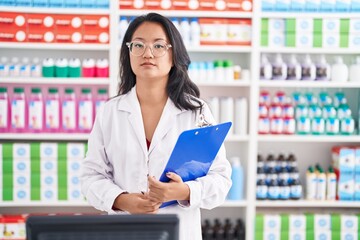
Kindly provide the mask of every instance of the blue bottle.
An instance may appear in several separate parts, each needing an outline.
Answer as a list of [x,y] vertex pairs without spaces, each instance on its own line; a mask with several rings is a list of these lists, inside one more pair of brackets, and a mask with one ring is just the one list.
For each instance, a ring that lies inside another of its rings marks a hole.
[[241,165],[240,158],[238,157],[234,157],[230,159],[230,161],[232,165],[232,176],[231,174],[232,185],[229,191],[228,196],[228,200],[239,200],[243,199],[243,188],[244,184],[243,175],[243,169]]

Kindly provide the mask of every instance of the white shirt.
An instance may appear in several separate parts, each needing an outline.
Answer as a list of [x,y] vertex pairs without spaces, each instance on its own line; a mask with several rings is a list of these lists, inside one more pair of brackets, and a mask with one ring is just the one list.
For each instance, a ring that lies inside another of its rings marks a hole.
[[[93,128],[88,141],[88,150],[82,166],[82,191],[89,203],[97,209],[111,213],[117,213],[112,208],[114,201],[118,195],[124,192],[139,193],[147,190],[147,175],[154,176],[159,179],[180,133],[186,130],[195,128],[199,113],[188,110],[179,110],[169,98],[165,106],[148,150],[139,102],[136,93],[136,86],[129,93],[119,96],[108,101],[97,114]],[[223,204],[231,184],[231,167],[227,159],[224,146],[222,146],[207,175],[192,181],[186,182],[190,189],[190,203],[187,207],[179,204],[159,209],[159,213],[168,213],[177,214],[180,220],[180,240],[201,240],[201,223],[200,208],[211,209]],[[203,112],[207,121],[214,122],[208,106],[204,102]]]

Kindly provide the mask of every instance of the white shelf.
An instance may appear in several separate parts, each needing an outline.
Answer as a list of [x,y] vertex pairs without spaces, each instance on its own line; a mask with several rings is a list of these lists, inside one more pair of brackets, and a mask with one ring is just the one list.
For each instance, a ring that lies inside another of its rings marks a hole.
[[246,207],[248,203],[247,202],[246,200],[238,200],[234,201],[226,200],[224,204],[221,205],[221,207]]
[[337,12],[285,12],[275,11],[273,12],[261,12],[261,18],[318,18],[322,19],[325,18],[343,18],[347,19],[352,18],[357,18],[359,17],[359,13],[353,12],[343,12],[345,13]]
[[97,15],[108,15],[111,11],[108,9],[85,8],[60,8],[40,7],[19,7],[1,6],[1,12],[12,12],[33,13],[54,14],[76,14]]
[[[169,17],[205,17],[226,18],[252,18],[252,12],[246,12],[224,11],[188,11],[166,10],[156,10],[156,12],[162,15]],[[122,16],[137,16],[145,14],[150,12],[154,12],[154,10],[120,10],[118,14]]]
[[56,140],[63,141],[61,140],[78,141],[87,141],[89,136],[89,134],[85,133],[1,133],[0,135],[0,139],[3,140],[21,140],[25,141],[42,140]]
[[261,47],[259,52],[266,53],[274,53],[289,54],[293,53],[300,54],[336,54],[340,55],[349,54],[358,55],[360,51],[360,49],[356,50],[352,48],[315,48],[293,47]]
[[312,143],[312,142],[316,143],[325,142],[323,143],[330,142],[352,143],[359,143],[360,141],[360,135],[355,135],[347,136],[339,135],[335,136],[329,135],[280,135],[258,135],[258,141],[261,142],[307,142]]
[[300,200],[272,201],[267,200],[263,201],[256,201],[256,207],[262,207],[266,208],[270,207],[271,208],[275,207],[280,208],[296,208],[300,207],[313,208],[359,208],[360,206],[360,201],[318,201]]
[[360,81],[358,82],[342,82],[320,81],[306,81],[276,80],[259,80],[259,85],[260,87],[273,88],[360,88]]
[[47,202],[39,201],[33,201],[31,202],[0,202],[0,207],[92,207],[86,202],[79,202],[63,201],[53,202],[45,201]]
[[0,78],[0,85],[1,83],[14,84],[14,83],[21,84],[58,84],[77,85],[109,85],[109,81],[111,81],[107,78],[52,78],[20,77],[7,77],[5,78]]
[[200,45],[202,46],[194,47],[188,47],[187,50],[189,52],[197,52],[201,53],[202,52],[207,53],[205,52],[222,53],[251,53],[252,47],[250,46],[226,46],[216,45],[212,46]]
[[55,50],[83,50],[90,51],[88,50],[97,51],[102,51],[109,50],[110,48],[109,44],[83,44],[85,43],[79,44],[69,44],[47,43],[27,43],[29,42],[23,43],[8,43],[4,42],[0,43],[0,49],[39,49],[46,50],[44,49]]
[[194,81],[195,84],[200,87],[249,87],[251,82],[243,80],[237,80],[239,81],[227,82],[200,82]]
[[245,135],[236,135],[230,134],[226,137],[225,141],[228,142],[245,142],[249,141],[249,136],[247,135],[243,136]]

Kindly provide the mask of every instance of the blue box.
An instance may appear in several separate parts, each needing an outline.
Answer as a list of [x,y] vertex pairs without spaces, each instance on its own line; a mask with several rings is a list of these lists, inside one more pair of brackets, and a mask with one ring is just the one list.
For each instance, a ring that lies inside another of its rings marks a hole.
[[48,0],[33,0],[33,7],[47,7],[48,5]]

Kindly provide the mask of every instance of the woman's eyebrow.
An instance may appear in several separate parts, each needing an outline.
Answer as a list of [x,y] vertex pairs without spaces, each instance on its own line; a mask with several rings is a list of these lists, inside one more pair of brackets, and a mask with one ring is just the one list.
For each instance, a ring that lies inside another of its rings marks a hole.
[[[156,38],[152,41],[156,42],[157,41],[163,41],[167,42],[167,40],[163,38]],[[136,37],[132,39],[132,41],[136,40],[145,41],[145,39],[140,37]]]

